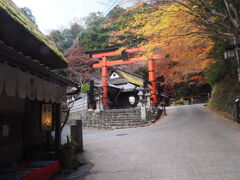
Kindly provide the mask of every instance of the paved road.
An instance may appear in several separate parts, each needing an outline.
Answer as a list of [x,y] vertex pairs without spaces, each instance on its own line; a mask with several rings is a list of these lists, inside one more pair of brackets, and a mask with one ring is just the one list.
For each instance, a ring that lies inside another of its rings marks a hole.
[[95,165],[90,172],[84,179],[89,180],[140,180],[145,179],[149,180],[153,179],[168,180],[217,180],[221,179],[228,180],[235,180],[240,179],[240,130],[235,123],[220,118],[215,114],[206,109],[203,105],[187,105],[189,106],[168,107],[168,115],[152,126],[144,128],[122,130],[104,131],[85,131],[84,136],[84,157]]

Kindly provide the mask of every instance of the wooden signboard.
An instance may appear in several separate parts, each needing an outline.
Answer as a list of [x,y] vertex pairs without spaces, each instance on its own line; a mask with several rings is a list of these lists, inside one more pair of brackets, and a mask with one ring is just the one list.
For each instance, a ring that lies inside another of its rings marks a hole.
[[52,104],[42,104],[41,117],[41,130],[44,131],[51,131],[52,129],[53,122],[52,117],[53,117],[52,112]]

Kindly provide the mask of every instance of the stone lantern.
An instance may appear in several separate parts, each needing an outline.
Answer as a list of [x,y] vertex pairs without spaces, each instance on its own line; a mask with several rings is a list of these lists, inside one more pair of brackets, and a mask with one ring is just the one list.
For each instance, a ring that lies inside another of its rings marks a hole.
[[139,103],[141,110],[141,120],[146,120],[147,118],[146,106],[147,100],[145,96],[145,91],[147,91],[143,88],[139,88],[137,90],[140,92],[138,93],[139,99]]

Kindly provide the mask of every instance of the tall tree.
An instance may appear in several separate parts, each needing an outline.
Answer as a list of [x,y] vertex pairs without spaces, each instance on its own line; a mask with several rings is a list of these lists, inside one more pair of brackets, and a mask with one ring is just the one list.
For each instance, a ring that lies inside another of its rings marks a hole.
[[164,75],[167,82],[177,82],[194,81],[198,83],[203,83],[203,76],[199,76],[214,60],[208,56],[209,53],[213,47],[211,39],[201,33],[198,28],[198,25],[192,22],[193,17],[181,9],[177,3],[168,3],[150,4],[138,3],[129,10],[138,12],[133,15],[131,20],[127,22],[127,26],[117,33],[121,38],[121,34],[132,32],[135,36],[147,39],[138,45],[145,49],[145,54],[150,55],[153,53],[161,53],[166,55],[166,58],[157,62],[157,73],[159,76]]
[[20,9],[23,11],[23,12],[32,23],[37,27],[36,19],[34,15],[32,13],[31,9],[28,8],[28,7],[24,7]]
[[199,25],[201,31],[211,35],[214,35],[225,38],[233,37],[234,36],[239,38],[240,28],[240,1],[238,0],[183,0],[170,0],[170,1],[178,3],[180,8],[184,11],[194,17],[194,21]]
[[120,28],[116,22],[117,18],[125,11],[124,9],[118,6],[116,6],[108,15],[104,17],[102,13],[98,12],[94,13],[90,13],[84,20],[86,27],[85,31],[81,34],[80,39],[80,47],[81,47],[85,50],[103,49],[112,46],[116,46],[119,44],[113,44],[109,43],[110,41],[110,36],[111,32],[115,31]]
[[56,46],[57,46],[59,50],[63,52],[69,48],[70,48],[73,43],[73,40],[78,37],[79,37],[81,33],[82,33],[84,29],[82,25],[79,22],[75,21],[69,26],[71,27],[67,28],[66,28],[62,30],[51,30],[48,36]]
[[59,30],[53,30],[48,34],[48,38],[51,39],[51,40],[58,49],[63,52],[64,50],[64,37],[61,31]]
[[91,50],[107,48],[108,46],[108,35],[109,29],[106,27],[104,27],[103,22],[104,18],[102,14],[103,13],[97,12],[95,13],[90,13],[84,20],[86,27],[86,28],[83,32],[80,37],[80,47],[81,47],[85,50]]

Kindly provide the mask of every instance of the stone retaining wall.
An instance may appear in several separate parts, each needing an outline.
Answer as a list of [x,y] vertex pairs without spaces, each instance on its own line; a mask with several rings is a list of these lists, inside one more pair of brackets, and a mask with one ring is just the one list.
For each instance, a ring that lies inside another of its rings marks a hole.
[[145,120],[141,120],[141,113],[139,108],[133,108],[131,109],[122,109],[104,110],[97,112],[93,111],[95,110],[90,111],[80,112],[71,113],[69,118],[71,123],[75,123],[72,121],[78,120],[82,120],[83,127],[101,128],[108,129],[121,129],[126,128],[141,127],[146,126],[151,124],[156,121],[155,120],[159,118],[162,111],[156,108],[147,110],[147,119]]

